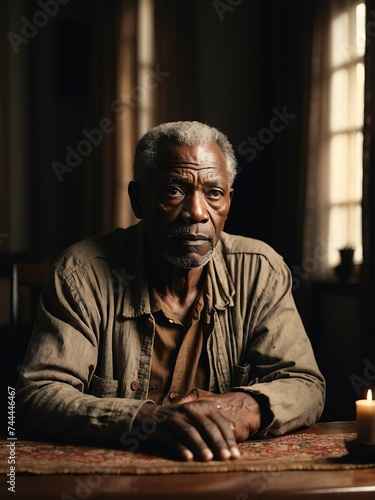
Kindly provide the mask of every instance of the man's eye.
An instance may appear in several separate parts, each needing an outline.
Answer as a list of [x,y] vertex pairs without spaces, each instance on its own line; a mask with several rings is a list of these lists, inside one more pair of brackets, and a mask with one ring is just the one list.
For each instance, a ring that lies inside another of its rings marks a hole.
[[212,199],[218,199],[222,197],[223,196],[223,192],[221,190],[217,189],[210,189],[212,190],[208,191],[207,196]]
[[172,197],[181,196],[184,194],[182,190],[180,188],[176,187],[170,187],[166,189],[166,193],[167,195]]

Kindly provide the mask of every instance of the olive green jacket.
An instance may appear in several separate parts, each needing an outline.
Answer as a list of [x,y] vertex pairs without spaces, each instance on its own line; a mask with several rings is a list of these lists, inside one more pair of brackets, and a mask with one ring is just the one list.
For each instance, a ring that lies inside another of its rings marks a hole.
[[[77,243],[61,255],[52,266],[42,291],[35,325],[24,363],[19,369],[21,374],[16,396],[18,424],[25,430],[47,437],[86,438],[101,442],[119,443],[130,431],[136,412],[147,399],[155,325],[150,303],[143,257],[143,226],[141,222],[127,229],[117,229],[107,234]],[[223,233],[207,267],[206,300],[203,317],[210,371],[209,391],[226,392],[234,389],[244,390],[268,403],[270,410],[261,434],[279,435],[317,421],[323,409],[325,394],[325,383],[315,361],[311,346],[292,298],[290,272],[281,257],[264,242]]]

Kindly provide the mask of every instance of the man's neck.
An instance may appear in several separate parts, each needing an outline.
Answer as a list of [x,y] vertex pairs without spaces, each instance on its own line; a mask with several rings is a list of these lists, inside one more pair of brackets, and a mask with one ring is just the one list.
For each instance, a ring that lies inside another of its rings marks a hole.
[[152,284],[159,295],[181,321],[184,321],[189,314],[197,296],[201,290],[203,285],[204,272],[204,268],[199,268],[185,269],[177,267],[165,259],[158,260],[156,263],[154,258],[150,266],[149,273],[151,278]]

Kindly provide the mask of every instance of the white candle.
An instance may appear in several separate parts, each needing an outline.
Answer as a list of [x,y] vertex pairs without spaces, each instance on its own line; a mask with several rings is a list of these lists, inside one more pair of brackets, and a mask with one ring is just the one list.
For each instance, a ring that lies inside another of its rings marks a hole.
[[372,391],[368,390],[366,400],[360,400],[356,401],[356,412],[357,434],[357,440],[362,443],[375,444],[375,401],[372,400]]

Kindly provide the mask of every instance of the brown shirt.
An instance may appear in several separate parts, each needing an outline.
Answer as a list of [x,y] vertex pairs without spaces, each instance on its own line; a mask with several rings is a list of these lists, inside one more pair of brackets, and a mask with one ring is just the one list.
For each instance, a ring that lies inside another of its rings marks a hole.
[[160,297],[154,289],[151,293],[151,306],[154,312],[155,324],[155,337],[153,349],[151,373],[148,397],[159,404],[169,404],[188,393],[194,388],[208,389],[209,371],[207,356],[204,348],[205,340],[203,324],[200,320],[204,302],[203,294],[198,295],[190,315],[184,325],[179,319],[177,319],[169,307]]

